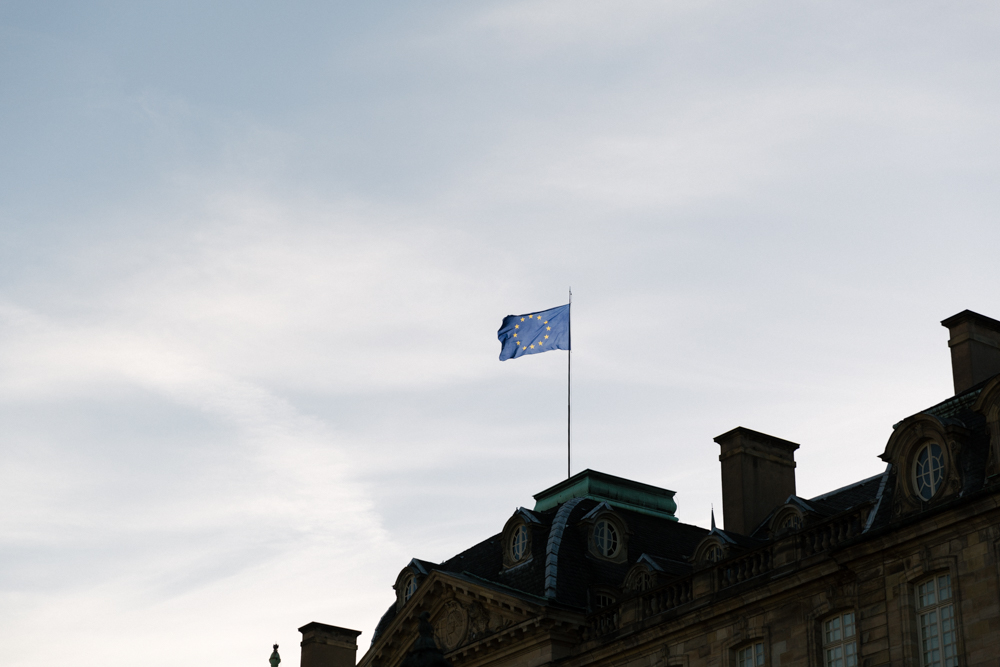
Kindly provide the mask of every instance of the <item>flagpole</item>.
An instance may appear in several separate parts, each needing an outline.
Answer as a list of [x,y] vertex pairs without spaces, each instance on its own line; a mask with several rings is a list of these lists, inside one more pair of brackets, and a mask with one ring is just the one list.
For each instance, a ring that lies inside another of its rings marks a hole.
[[[571,477],[571,355],[572,351],[571,336],[571,307],[570,310],[568,324],[569,344],[568,359],[567,396],[567,478]],[[572,300],[572,291],[570,286],[569,291],[569,305],[571,306]]]

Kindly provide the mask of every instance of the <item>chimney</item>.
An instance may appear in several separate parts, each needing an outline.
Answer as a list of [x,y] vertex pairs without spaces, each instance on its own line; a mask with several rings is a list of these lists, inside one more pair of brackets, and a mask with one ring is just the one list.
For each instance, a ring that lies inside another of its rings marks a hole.
[[799,448],[798,444],[741,427],[738,427],[713,439],[722,447],[720,456],[722,479],[724,528],[728,531],[748,535],[779,505],[795,492],[794,451]]
[[302,633],[301,650],[301,667],[355,667],[356,661],[357,644],[356,639],[362,632],[316,622],[312,622],[298,629]]
[[948,344],[951,349],[951,354],[954,386],[956,395],[961,393],[1000,372],[1000,322],[993,319],[968,310],[963,311],[942,321],[941,324],[949,329],[950,338]]

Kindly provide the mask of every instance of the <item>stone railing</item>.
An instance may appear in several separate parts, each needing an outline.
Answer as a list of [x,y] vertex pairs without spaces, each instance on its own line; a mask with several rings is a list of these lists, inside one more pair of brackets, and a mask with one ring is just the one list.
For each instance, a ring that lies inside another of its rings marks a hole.
[[599,638],[615,632],[621,628],[624,616],[629,623],[662,613],[691,601],[693,597],[691,576],[646,592],[593,614],[588,620],[587,627],[583,634],[585,640]]
[[773,561],[771,548],[765,548],[740,557],[727,559],[719,564],[715,570],[717,588],[722,589],[745,581],[766,573],[772,569]]
[[801,552],[804,558],[830,549],[861,534],[868,518],[870,508],[866,507],[860,511],[845,516],[839,517],[813,528],[804,530],[799,536]]
[[672,584],[649,591],[641,596],[641,618],[646,618],[669,610],[692,600],[692,580],[688,577]]
[[722,590],[771,572],[775,569],[775,554],[777,550],[781,570],[793,560],[808,557],[828,550],[861,535],[872,507],[865,507],[858,511],[832,519],[765,545],[751,552],[733,556],[690,575],[624,600],[620,603],[599,611],[589,617],[582,633],[584,640],[600,638],[618,631],[621,627],[668,611],[692,601],[694,597],[696,580],[705,584],[698,584],[699,596]]
[[617,604],[593,615],[589,622],[589,632],[586,633],[585,639],[598,638],[614,632],[619,629],[621,620],[620,605]]

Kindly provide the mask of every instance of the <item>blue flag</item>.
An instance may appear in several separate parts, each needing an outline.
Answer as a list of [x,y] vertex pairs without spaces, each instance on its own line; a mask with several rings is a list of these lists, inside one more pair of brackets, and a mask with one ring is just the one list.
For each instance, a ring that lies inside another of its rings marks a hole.
[[523,315],[511,315],[504,318],[502,325],[498,332],[498,338],[502,345],[499,359],[502,361],[551,350],[570,350],[570,304],[542,311]]

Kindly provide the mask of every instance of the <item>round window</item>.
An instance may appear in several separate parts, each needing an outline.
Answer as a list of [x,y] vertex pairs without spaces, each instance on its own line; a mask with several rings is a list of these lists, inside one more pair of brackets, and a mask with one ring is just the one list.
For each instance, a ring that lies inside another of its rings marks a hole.
[[514,531],[511,538],[510,547],[510,555],[513,561],[517,562],[526,556],[527,542],[527,528],[524,524],[520,524]]
[[417,589],[417,582],[415,577],[411,575],[405,580],[403,595],[404,603],[409,601],[409,600],[416,591]]
[[606,520],[603,520],[598,522],[595,528],[594,535],[595,543],[599,554],[606,557],[613,557],[617,554],[619,547],[619,540],[618,531],[612,523]]
[[914,478],[915,488],[918,496],[926,501],[931,499],[939,489],[943,480],[944,465],[942,448],[936,443],[929,443],[922,446],[917,455],[914,465]]

